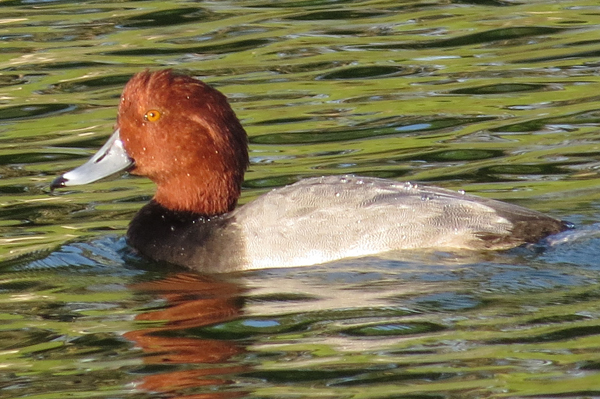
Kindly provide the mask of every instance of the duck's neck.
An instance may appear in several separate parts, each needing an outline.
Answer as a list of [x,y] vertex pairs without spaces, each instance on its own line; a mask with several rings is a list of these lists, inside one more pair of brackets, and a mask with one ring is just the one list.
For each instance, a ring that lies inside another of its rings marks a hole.
[[158,186],[154,201],[161,205],[166,209],[178,212],[186,212],[197,215],[209,216],[220,215],[232,211],[235,207],[240,194],[241,187],[241,183],[229,176],[225,176],[212,173],[208,174],[194,176],[186,174],[176,177],[172,177],[168,181],[158,182]]

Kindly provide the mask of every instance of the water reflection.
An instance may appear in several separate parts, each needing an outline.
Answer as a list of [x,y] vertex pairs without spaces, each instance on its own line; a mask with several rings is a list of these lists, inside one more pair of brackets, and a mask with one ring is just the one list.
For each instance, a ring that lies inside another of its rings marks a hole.
[[[50,255],[11,266],[0,285],[0,300],[3,305],[0,362],[20,377],[0,374],[0,390],[4,385],[24,395],[38,393],[41,384],[63,394],[82,394],[102,388],[106,396],[140,395],[193,398],[280,397],[282,392],[303,397],[350,397],[379,398],[403,394],[417,396],[433,392],[441,398],[489,395],[506,386],[515,391],[562,392],[560,386],[548,386],[543,378],[557,375],[593,388],[597,374],[597,349],[600,335],[597,321],[600,307],[596,264],[576,267],[564,262],[562,245],[582,245],[580,241],[548,246],[541,253],[523,247],[510,253],[479,255],[417,254],[409,260],[398,257],[350,259],[319,267],[258,271],[226,276],[210,276],[162,271],[161,266],[129,255],[119,239],[68,245]],[[594,237],[593,252],[598,253],[598,243]]]
[[[195,329],[234,319],[242,314],[243,299],[241,295],[244,291],[243,287],[232,281],[188,273],[182,273],[159,280],[134,284],[129,287],[138,294],[149,294],[160,298],[166,302],[160,309],[140,313],[135,319],[142,325],[148,323],[149,327],[127,332],[123,335],[144,351],[143,361],[146,366],[137,372],[145,374],[136,384],[138,388],[148,391],[167,393],[186,398],[201,397],[191,394],[199,387],[210,387],[210,393],[202,393],[201,398],[234,398],[244,396],[245,392],[224,390],[219,388],[233,383],[226,376],[246,371],[246,367],[234,363],[228,364],[232,357],[245,351],[244,347],[236,341],[204,338],[195,336]],[[157,372],[153,366],[157,366],[164,371]]]

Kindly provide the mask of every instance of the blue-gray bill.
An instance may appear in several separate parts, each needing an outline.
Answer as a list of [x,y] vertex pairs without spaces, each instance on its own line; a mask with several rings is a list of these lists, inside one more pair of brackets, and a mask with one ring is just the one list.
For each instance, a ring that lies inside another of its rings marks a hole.
[[95,154],[84,164],[56,178],[50,185],[51,191],[57,188],[91,183],[118,172],[128,169],[135,164],[124,148],[119,134],[119,130],[117,129],[99,151]]

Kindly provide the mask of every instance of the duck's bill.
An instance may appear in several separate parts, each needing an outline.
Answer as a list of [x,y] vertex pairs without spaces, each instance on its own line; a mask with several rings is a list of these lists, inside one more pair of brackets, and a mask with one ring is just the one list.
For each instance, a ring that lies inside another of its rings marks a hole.
[[50,186],[52,190],[62,187],[87,184],[91,183],[113,174],[127,169],[133,166],[134,163],[125,150],[120,139],[119,130],[117,129],[101,149],[84,164],[60,176],[53,181]]

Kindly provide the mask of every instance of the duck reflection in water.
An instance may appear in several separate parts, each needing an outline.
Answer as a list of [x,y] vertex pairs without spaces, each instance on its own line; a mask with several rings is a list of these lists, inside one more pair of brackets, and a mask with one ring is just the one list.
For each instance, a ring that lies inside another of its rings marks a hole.
[[[149,327],[127,332],[124,336],[133,342],[145,352],[144,362],[148,367],[143,368],[152,370],[152,365],[166,366],[167,372],[159,368],[162,372],[145,375],[138,383],[137,387],[143,390],[164,393],[180,398],[213,398],[224,399],[245,396],[247,392],[236,391],[226,376],[246,371],[244,367],[234,363],[229,367],[223,367],[231,357],[244,352],[244,348],[231,340],[208,339],[197,337],[196,329],[234,319],[242,313],[242,287],[234,283],[216,278],[186,273],[182,273],[160,280],[134,284],[129,288],[138,293],[153,295],[166,301],[165,308],[141,313],[135,318],[141,326],[149,325]],[[210,393],[206,392],[206,387],[210,387]],[[219,385],[225,388],[215,390]],[[199,367],[189,368],[191,364]]]

